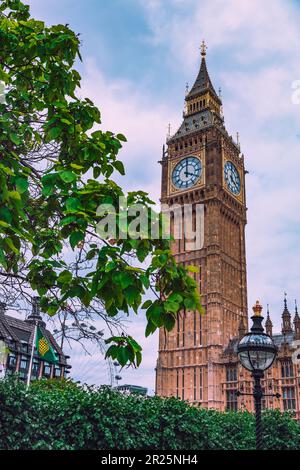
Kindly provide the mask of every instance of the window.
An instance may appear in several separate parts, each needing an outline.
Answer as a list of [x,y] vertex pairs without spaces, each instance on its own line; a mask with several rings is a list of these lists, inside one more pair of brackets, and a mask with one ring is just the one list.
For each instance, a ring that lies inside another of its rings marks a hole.
[[51,365],[47,362],[45,362],[43,368],[43,376],[46,377],[50,377],[51,375]]
[[177,368],[176,373],[176,396],[178,399],[179,395],[179,371]]
[[20,370],[25,371],[29,370],[28,369],[29,363],[29,358],[27,356],[21,355],[20,366]]
[[235,366],[231,366],[226,368],[226,381],[228,382],[232,382],[237,381],[237,367]]
[[229,411],[237,411],[238,408],[237,403],[237,398],[236,391],[235,389],[231,389],[226,391],[226,410]]
[[282,396],[283,400],[284,410],[295,410],[296,408],[295,391],[295,387],[282,387]]
[[56,366],[54,370],[54,375],[56,378],[60,378],[61,376],[61,368],[58,366]]
[[197,399],[197,370],[195,366],[194,371],[194,401],[198,400]]
[[177,348],[181,347],[180,346],[180,324],[179,315],[177,315]]
[[24,371],[20,371],[18,375],[19,378],[24,381],[27,379],[27,372],[23,370]]
[[28,351],[28,344],[26,342],[22,341],[21,344],[21,348],[20,346],[21,351],[27,353]]
[[283,361],[281,365],[281,372],[282,378],[289,378],[294,377],[294,374],[293,365],[292,361]]
[[8,356],[7,361],[7,368],[11,370],[11,371],[15,371],[16,370],[17,358],[15,354],[14,353],[10,353]]
[[185,379],[184,374],[185,370],[183,368],[182,371],[182,394],[181,399],[184,400],[184,389]]
[[40,365],[40,361],[38,359],[34,359],[33,361],[31,374],[31,378],[33,379],[37,379],[39,377]]
[[199,369],[199,400],[202,401],[203,399],[203,370],[201,366]]

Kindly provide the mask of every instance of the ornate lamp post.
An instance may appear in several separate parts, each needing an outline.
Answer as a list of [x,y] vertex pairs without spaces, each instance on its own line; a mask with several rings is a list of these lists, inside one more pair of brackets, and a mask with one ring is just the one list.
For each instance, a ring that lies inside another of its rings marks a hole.
[[[262,449],[262,436],[261,413],[261,401],[263,396],[274,396],[280,398],[280,394],[263,394],[261,384],[261,380],[264,375],[264,371],[271,367],[277,355],[277,349],[272,338],[264,332],[262,324],[263,317],[261,316],[262,308],[258,300],[253,308],[254,314],[251,318],[253,322],[250,332],[245,335],[240,341],[237,348],[239,359],[243,367],[250,371],[254,380],[254,387],[252,395],[253,395],[255,402],[256,428],[256,447],[258,450]],[[237,395],[251,395],[237,391]]]

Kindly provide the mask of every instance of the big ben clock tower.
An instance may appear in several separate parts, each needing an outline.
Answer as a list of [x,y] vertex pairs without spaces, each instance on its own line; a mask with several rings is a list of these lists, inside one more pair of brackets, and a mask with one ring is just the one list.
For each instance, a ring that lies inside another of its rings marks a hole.
[[224,398],[221,384],[224,379],[224,370],[222,359],[224,349],[232,338],[238,336],[239,329],[247,329],[247,302],[245,236],[246,215],[244,158],[237,143],[230,137],[226,130],[222,113],[222,103],[211,82],[206,65],[206,46],[202,42],[201,51],[202,58],[200,69],[194,85],[186,95],[183,121],[179,129],[167,142],[167,149],[162,158],[162,178],[161,197],[162,203],[172,206],[190,204],[194,207],[198,204],[204,204],[204,243],[201,249],[187,250],[183,239],[174,241],[172,249],[177,262],[198,267],[199,273],[194,274],[199,287],[205,312],[201,314],[196,311],[181,312],[178,318],[176,327],[169,333],[161,328],[159,339],[159,352],[156,375],[156,393],[161,396],[175,396],[210,408],[224,409]]

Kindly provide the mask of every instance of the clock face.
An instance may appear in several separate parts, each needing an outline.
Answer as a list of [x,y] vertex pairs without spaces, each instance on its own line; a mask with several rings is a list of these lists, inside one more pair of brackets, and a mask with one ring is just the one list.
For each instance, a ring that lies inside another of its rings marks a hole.
[[196,157],[191,156],[183,159],[176,165],[173,171],[172,176],[172,181],[175,187],[179,189],[185,189],[194,186],[199,179],[202,173],[202,165],[200,160]]
[[225,163],[224,170],[224,174],[227,187],[234,195],[236,195],[240,194],[241,189],[241,185],[240,176],[238,171],[232,162],[228,161]]

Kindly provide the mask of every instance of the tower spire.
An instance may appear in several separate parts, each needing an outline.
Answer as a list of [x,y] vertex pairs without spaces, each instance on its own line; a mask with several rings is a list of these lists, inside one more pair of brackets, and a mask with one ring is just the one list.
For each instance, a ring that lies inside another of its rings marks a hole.
[[282,332],[284,335],[293,331],[292,329],[291,320],[291,315],[288,309],[287,304],[287,295],[285,291],[284,296],[284,309],[282,315]]
[[241,339],[246,333],[246,328],[242,314],[241,314],[238,330],[239,339]]
[[209,93],[217,103],[219,107],[222,103],[221,100],[215,90],[210,79],[207,69],[206,64],[206,54],[207,46],[203,40],[200,47],[201,55],[202,59],[201,60],[200,69],[197,76],[196,80],[193,86],[190,90],[186,97],[187,100],[195,98],[200,95],[205,95],[203,94]]
[[300,340],[300,318],[298,312],[297,301],[295,298],[295,314],[293,323],[294,323],[295,336],[294,339],[296,340]]
[[45,326],[45,324],[41,316],[40,309],[40,298],[38,297],[33,297],[32,302],[32,311],[25,321],[29,323],[33,323],[35,324],[37,323],[43,326]]
[[272,332],[273,324],[270,317],[269,306],[268,304],[267,307],[267,316],[265,324],[266,333],[270,336],[272,337]]

